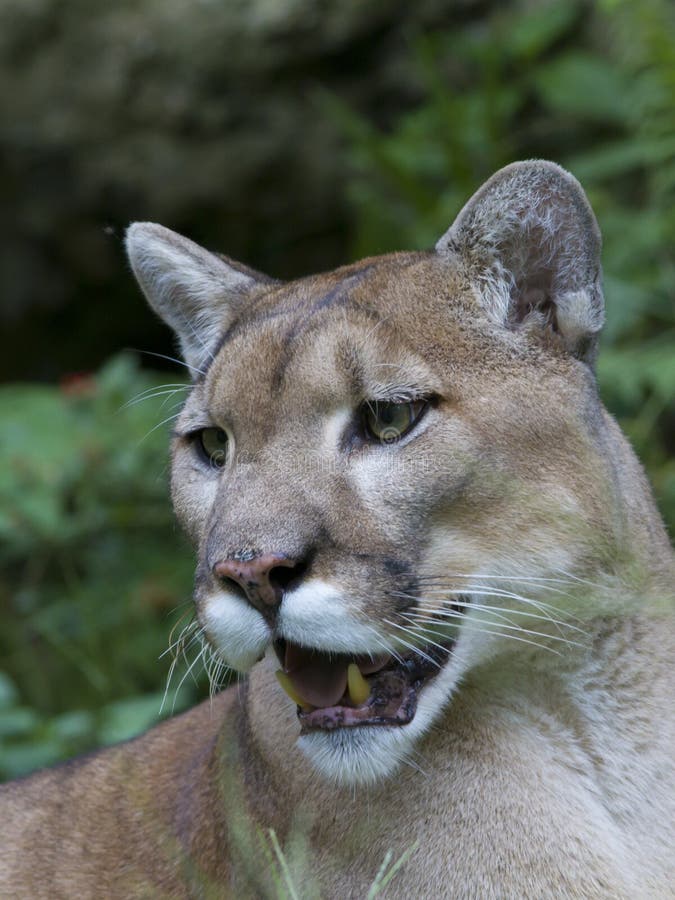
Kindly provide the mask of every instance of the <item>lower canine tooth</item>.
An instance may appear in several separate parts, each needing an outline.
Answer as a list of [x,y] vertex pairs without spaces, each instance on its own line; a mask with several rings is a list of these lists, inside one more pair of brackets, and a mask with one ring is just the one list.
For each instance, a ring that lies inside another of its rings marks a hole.
[[281,669],[276,671],[276,677],[281,687],[290,698],[294,702],[305,711],[311,710],[312,708],[296,691],[289,676]]
[[356,706],[360,706],[366,701],[370,694],[370,687],[368,683],[361,673],[356,663],[351,663],[348,667],[347,677],[348,681],[348,692],[350,699]]

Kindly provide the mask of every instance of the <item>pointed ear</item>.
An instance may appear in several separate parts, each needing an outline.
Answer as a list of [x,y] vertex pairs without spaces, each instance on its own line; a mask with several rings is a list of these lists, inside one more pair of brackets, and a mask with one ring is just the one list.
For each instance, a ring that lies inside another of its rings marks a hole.
[[268,277],[206,250],[183,236],[154,223],[134,223],[127,229],[125,241],[128,257],[135,276],[150,305],[177,335],[184,359],[195,375],[200,374],[210,360],[217,341],[249,297],[275,282]]
[[593,364],[598,336],[604,321],[600,257],[601,239],[597,222],[583,190],[574,177],[552,162],[530,161],[508,165],[490,178],[467,203],[451,227],[435,246],[438,252],[452,257],[468,270],[469,276],[479,287],[481,301],[492,320],[509,327],[548,328],[558,333],[572,354]]

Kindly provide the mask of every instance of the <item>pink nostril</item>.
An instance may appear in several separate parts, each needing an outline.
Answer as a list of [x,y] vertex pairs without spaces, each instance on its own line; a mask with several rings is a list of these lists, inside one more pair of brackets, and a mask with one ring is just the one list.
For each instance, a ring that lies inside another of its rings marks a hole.
[[220,580],[229,580],[237,584],[245,593],[247,598],[252,605],[261,610],[278,605],[281,601],[285,587],[293,573],[284,571],[302,568],[297,561],[281,554],[268,553],[243,562],[235,557],[218,562],[214,567],[214,573]]

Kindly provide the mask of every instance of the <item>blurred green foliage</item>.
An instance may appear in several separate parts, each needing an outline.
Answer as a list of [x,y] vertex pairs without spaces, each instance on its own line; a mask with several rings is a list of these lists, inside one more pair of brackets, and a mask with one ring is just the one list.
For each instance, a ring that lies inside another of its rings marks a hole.
[[[157,662],[181,613],[190,615],[192,564],[188,549],[176,529],[167,497],[167,427],[156,427],[173,414],[182,389],[158,386],[158,378],[140,372],[130,356],[112,359],[97,376],[74,376],[59,387],[24,385],[0,388],[0,621],[0,777],[15,775],[98,745],[121,740],[157,722],[169,661]],[[197,688],[186,680],[178,696],[170,688],[164,710],[182,709],[196,698]]]
[[[411,77],[411,102],[382,128],[324,93],[320,107],[346,135],[346,177],[353,216],[353,256],[433,245],[470,194],[496,169],[512,160],[536,156],[558,160],[576,174],[587,190],[603,229],[607,324],[598,368],[602,392],[644,461],[669,524],[675,523],[675,257],[675,8],[666,0],[555,1],[495,4],[461,28],[413,35],[404,64]],[[190,616],[191,554],[174,525],[167,497],[167,422],[182,394],[139,369],[130,357],[118,357],[93,376],[74,377],[59,387],[17,385],[0,391],[0,777],[8,777],[137,732],[157,720],[169,663],[158,661],[179,618]],[[163,711],[183,708],[205,693],[203,674],[196,681],[176,676]]]

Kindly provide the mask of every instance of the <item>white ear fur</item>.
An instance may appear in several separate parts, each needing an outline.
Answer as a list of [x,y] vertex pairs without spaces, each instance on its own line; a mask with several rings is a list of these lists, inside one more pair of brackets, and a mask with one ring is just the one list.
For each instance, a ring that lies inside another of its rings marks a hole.
[[199,375],[211,360],[213,349],[246,298],[262,285],[271,283],[271,279],[208,251],[186,238],[160,225],[152,223],[134,223],[127,229],[125,241],[128,257],[135,276],[150,305],[178,336],[183,356],[194,375]]
[[518,324],[550,327],[562,336],[571,353],[592,363],[595,355],[598,336],[604,321],[600,258],[601,239],[597,222],[583,190],[574,177],[556,164],[544,161],[529,161],[509,165],[491,177],[466,204],[451,227],[436,244],[436,251],[452,257],[470,270],[470,276],[479,286],[480,299],[491,318],[500,324],[515,328]]

